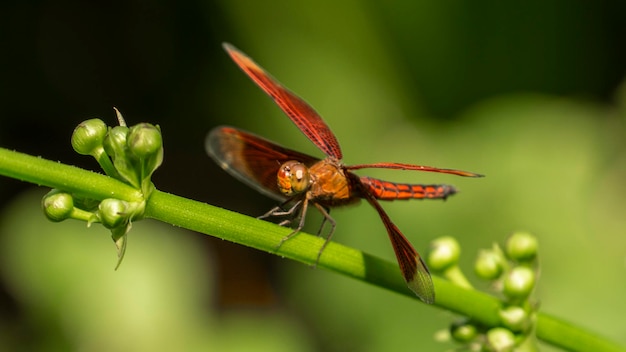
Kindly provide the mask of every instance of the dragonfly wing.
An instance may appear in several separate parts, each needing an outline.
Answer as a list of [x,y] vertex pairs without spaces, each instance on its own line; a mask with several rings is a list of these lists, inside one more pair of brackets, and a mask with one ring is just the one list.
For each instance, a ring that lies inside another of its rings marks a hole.
[[281,201],[287,200],[279,190],[277,184],[277,171],[285,161],[296,160],[308,166],[315,164],[319,159],[285,148],[253,134],[227,126],[213,128],[206,138],[205,145],[207,152],[223,169],[242,182],[271,198]]
[[[362,196],[375,208],[383,222],[387,231],[403,277],[406,282],[408,287],[424,302],[430,304],[434,303],[435,297],[435,292],[433,283],[428,269],[426,265],[419,254],[398,228],[391,220],[373,194],[372,194],[364,187],[361,188]],[[354,180],[358,183],[358,176],[352,174]]]
[[273,98],[276,103],[305,135],[319,148],[328,156],[332,157],[339,160],[342,158],[342,153],[338,142],[335,136],[328,126],[314,109],[302,99],[282,85],[249,57],[230,44],[224,42],[223,47],[239,67],[262,89]]
[[450,174],[467,177],[484,177],[484,175],[466,171],[451,169],[440,168],[428,166],[399,163],[383,162],[378,163],[345,166],[346,169],[350,170],[354,170],[368,168],[381,168],[403,170],[433,172]]

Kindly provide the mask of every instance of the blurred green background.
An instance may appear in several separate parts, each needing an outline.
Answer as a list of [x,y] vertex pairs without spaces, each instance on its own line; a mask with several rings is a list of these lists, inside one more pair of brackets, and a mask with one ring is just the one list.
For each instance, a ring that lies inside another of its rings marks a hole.
[[[320,153],[223,53],[220,43],[227,40],[248,54],[286,85],[313,104],[336,133],[348,164],[393,161],[462,169],[487,174],[485,179],[464,179],[445,175],[372,170],[367,175],[415,183],[452,183],[462,192],[445,202],[399,202],[383,204],[388,213],[421,253],[436,236],[455,235],[463,246],[463,264],[473,281],[471,265],[477,252],[517,230],[532,231],[540,240],[541,280],[536,293],[543,311],[563,317],[626,344],[626,187],[625,88],[619,88],[626,71],[626,4],[621,1],[484,2],[468,1],[222,1],[130,1],[107,3],[40,1],[9,1],[1,4],[0,146],[96,170],[96,162],[73,153],[69,140],[74,126],[92,116],[114,124],[113,105],[120,109],[130,124],[146,121],[162,126],[166,160],[153,179],[159,189],[256,216],[276,205],[224,173],[204,154],[204,136],[213,127],[226,123],[262,135],[288,147],[321,157]],[[153,221],[135,223],[124,264],[115,272],[116,253],[106,230],[76,222],[48,223],[38,206],[46,190],[5,178],[0,181],[0,350],[174,351],[344,351],[449,350],[455,345],[435,342],[433,336],[451,322],[451,314],[360,282]],[[364,205],[333,211],[338,224],[335,240],[394,261],[383,226],[370,207]],[[307,228],[314,233],[321,217],[310,215]]]

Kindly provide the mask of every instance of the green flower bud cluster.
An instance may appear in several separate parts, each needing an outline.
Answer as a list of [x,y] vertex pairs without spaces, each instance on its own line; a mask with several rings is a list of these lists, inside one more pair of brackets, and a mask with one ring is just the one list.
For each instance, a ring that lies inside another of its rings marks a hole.
[[[491,248],[480,251],[475,263],[474,269],[477,276],[482,279],[489,281],[491,285],[503,298],[503,303],[499,312],[500,322],[499,326],[487,327],[476,324],[469,319],[464,319],[453,323],[448,332],[447,336],[473,350],[490,351],[535,351],[534,340],[530,336],[533,329],[534,317],[536,305],[531,302],[530,297],[536,285],[537,277],[537,239],[530,234],[523,232],[518,232],[511,235],[506,241],[503,248],[496,244]],[[458,266],[460,248],[457,242],[452,238],[444,237],[434,241],[432,246],[433,250],[429,253],[428,262],[430,269],[445,277],[449,280],[463,287],[472,288]]]
[[509,237],[504,246],[504,250],[499,246],[495,244],[491,249],[483,250],[479,253],[478,257],[475,263],[475,272],[479,278],[491,281],[496,290],[503,294],[507,303],[514,304],[520,304],[527,301],[535,286],[536,282],[536,258],[538,246],[536,238],[530,234],[525,232],[516,232]]
[[98,119],[93,119],[85,121],[76,128],[72,136],[72,147],[80,154],[93,156],[101,166],[106,174],[122,181],[142,191],[147,196],[152,191],[151,175],[161,165],[163,158],[162,138],[159,127],[146,123],[141,123],[131,127],[127,127],[121,114],[116,110],[117,116],[121,126],[107,127],[104,122]]
[[101,119],[92,119],[82,122],[74,131],[71,141],[74,150],[80,154],[94,156],[106,174],[135,188],[141,192],[144,198],[139,201],[131,202],[112,198],[101,200],[86,199],[60,190],[54,189],[43,198],[42,205],[45,215],[52,221],[62,221],[66,219],[74,219],[86,221],[89,226],[97,221],[110,230],[118,252],[118,267],[122,260],[125,252],[127,234],[131,227],[132,221],[142,219],[145,207],[145,201],[154,189],[151,179],[152,174],[161,165],[163,158],[162,138],[159,127],[146,123],[128,127],[119,111],[115,109],[120,126],[108,127]]

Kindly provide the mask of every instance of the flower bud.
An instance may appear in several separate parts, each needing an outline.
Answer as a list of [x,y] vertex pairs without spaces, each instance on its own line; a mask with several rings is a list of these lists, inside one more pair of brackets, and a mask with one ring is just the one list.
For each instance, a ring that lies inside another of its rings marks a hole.
[[512,269],[506,276],[503,283],[503,292],[508,297],[515,300],[523,300],[527,298],[533,290],[535,283],[535,274],[533,270],[527,267],[520,266]]
[[431,242],[431,250],[428,256],[428,264],[430,269],[436,272],[442,272],[451,267],[457,264],[460,256],[460,244],[452,237],[447,236],[445,237],[441,237]]
[[137,169],[137,173],[141,186],[142,192],[149,194],[151,186],[150,178],[153,172],[161,165],[163,158],[162,138],[159,128],[147,123],[141,123],[131,127],[129,132],[127,141],[128,149],[133,157]]
[[513,351],[515,344],[515,337],[513,333],[509,330],[501,327],[497,327],[489,330],[486,335],[488,348],[487,350],[492,351],[504,352],[507,351]]
[[115,126],[109,130],[103,142],[104,148],[108,155],[112,157],[114,161],[118,158],[125,157],[126,153],[126,145],[127,137],[129,129],[125,126]]
[[494,280],[498,278],[503,273],[505,266],[505,259],[502,254],[500,250],[491,249],[489,250],[481,250],[475,263],[474,269],[477,276],[483,279],[490,280]]
[[66,193],[56,189],[54,189],[47,193],[42,200],[42,207],[47,218],[52,221],[59,222],[64,220],[70,217],[74,208],[73,198],[71,194]]
[[128,208],[128,203],[124,201],[111,198],[109,198],[102,201],[99,206],[99,217],[102,224],[106,227],[110,229],[117,228],[124,225],[128,222],[129,216],[127,212]]
[[147,123],[141,123],[130,127],[127,139],[127,144],[129,149],[133,155],[140,159],[146,158],[158,153],[162,147],[162,136],[159,128]]
[[520,262],[530,262],[536,257],[538,245],[537,239],[532,235],[528,233],[522,232],[516,232],[509,237],[505,245],[506,255],[513,260]]
[[530,325],[530,321],[528,313],[521,307],[517,306],[510,306],[500,310],[498,313],[500,317],[501,321],[504,326],[512,331],[519,332],[525,331]]
[[457,341],[461,343],[467,343],[472,341],[478,336],[478,332],[476,326],[470,323],[465,320],[459,321],[453,323],[450,327],[450,335]]
[[129,132],[129,128],[125,126],[116,126],[111,128],[104,141],[104,149],[112,159],[115,169],[121,180],[136,188],[139,188],[141,184],[141,178],[139,174],[141,168],[131,156],[128,150],[127,143],[127,137]]
[[96,156],[102,148],[104,138],[105,138],[108,129],[105,123],[99,119],[91,119],[81,122],[75,129],[72,135],[71,142],[73,148],[78,154]]

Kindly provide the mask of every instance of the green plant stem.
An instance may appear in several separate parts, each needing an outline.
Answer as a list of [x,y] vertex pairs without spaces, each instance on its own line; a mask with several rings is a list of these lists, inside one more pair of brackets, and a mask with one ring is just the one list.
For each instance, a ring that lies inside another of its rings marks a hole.
[[122,182],[112,178],[90,171],[29,155],[9,150],[4,148],[0,148],[0,174],[9,177],[43,186],[61,189],[83,197],[101,200],[107,198],[112,198],[124,200],[131,202],[140,201],[144,198],[141,192]]
[[443,272],[443,277],[450,281],[454,283],[459,286],[469,289],[473,289],[473,287],[469,281],[465,276],[461,269],[458,265],[454,265]]
[[[306,233],[300,233],[286,242],[277,250],[276,246],[291,230],[263,221],[213,206],[155,190],[148,202],[145,216],[175,225],[285,257],[314,266],[319,248],[323,243],[323,239]],[[331,241],[324,251],[317,266],[417,299],[407,287],[396,264]],[[488,326],[497,326],[500,322],[498,311],[501,307],[501,302],[496,298],[481,292],[464,288],[433,275],[433,281],[437,295],[435,305],[468,317],[475,321]],[[625,351],[621,346],[576,326],[540,312],[537,318],[537,335],[539,339],[563,348],[576,351]]]
[[595,334],[573,324],[545,313],[539,313],[537,317],[536,333],[538,338],[545,342],[555,345],[568,350],[575,351],[626,351],[626,347],[618,345],[614,342]]
[[[291,230],[273,224],[192,200],[155,190],[147,202],[145,216],[185,228],[272,253],[314,266],[323,239],[301,232],[277,249],[277,245]],[[0,148],[0,174],[25,181],[80,194],[93,199],[116,198],[129,201],[136,201],[142,198],[141,193],[129,186],[107,176],[20,153]],[[397,265],[332,241],[326,248],[317,266],[417,299],[403,281]],[[450,282],[435,276],[433,280],[437,296],[435,305],[468,317],[487,326],[499,326],[498,312],[502,303],[496,298],[480,292],[460,287]],[[577,326],[540,312],[537,317],[536,336],[544,341],[567,349],[579,351],[624,351],[623,347]]]

